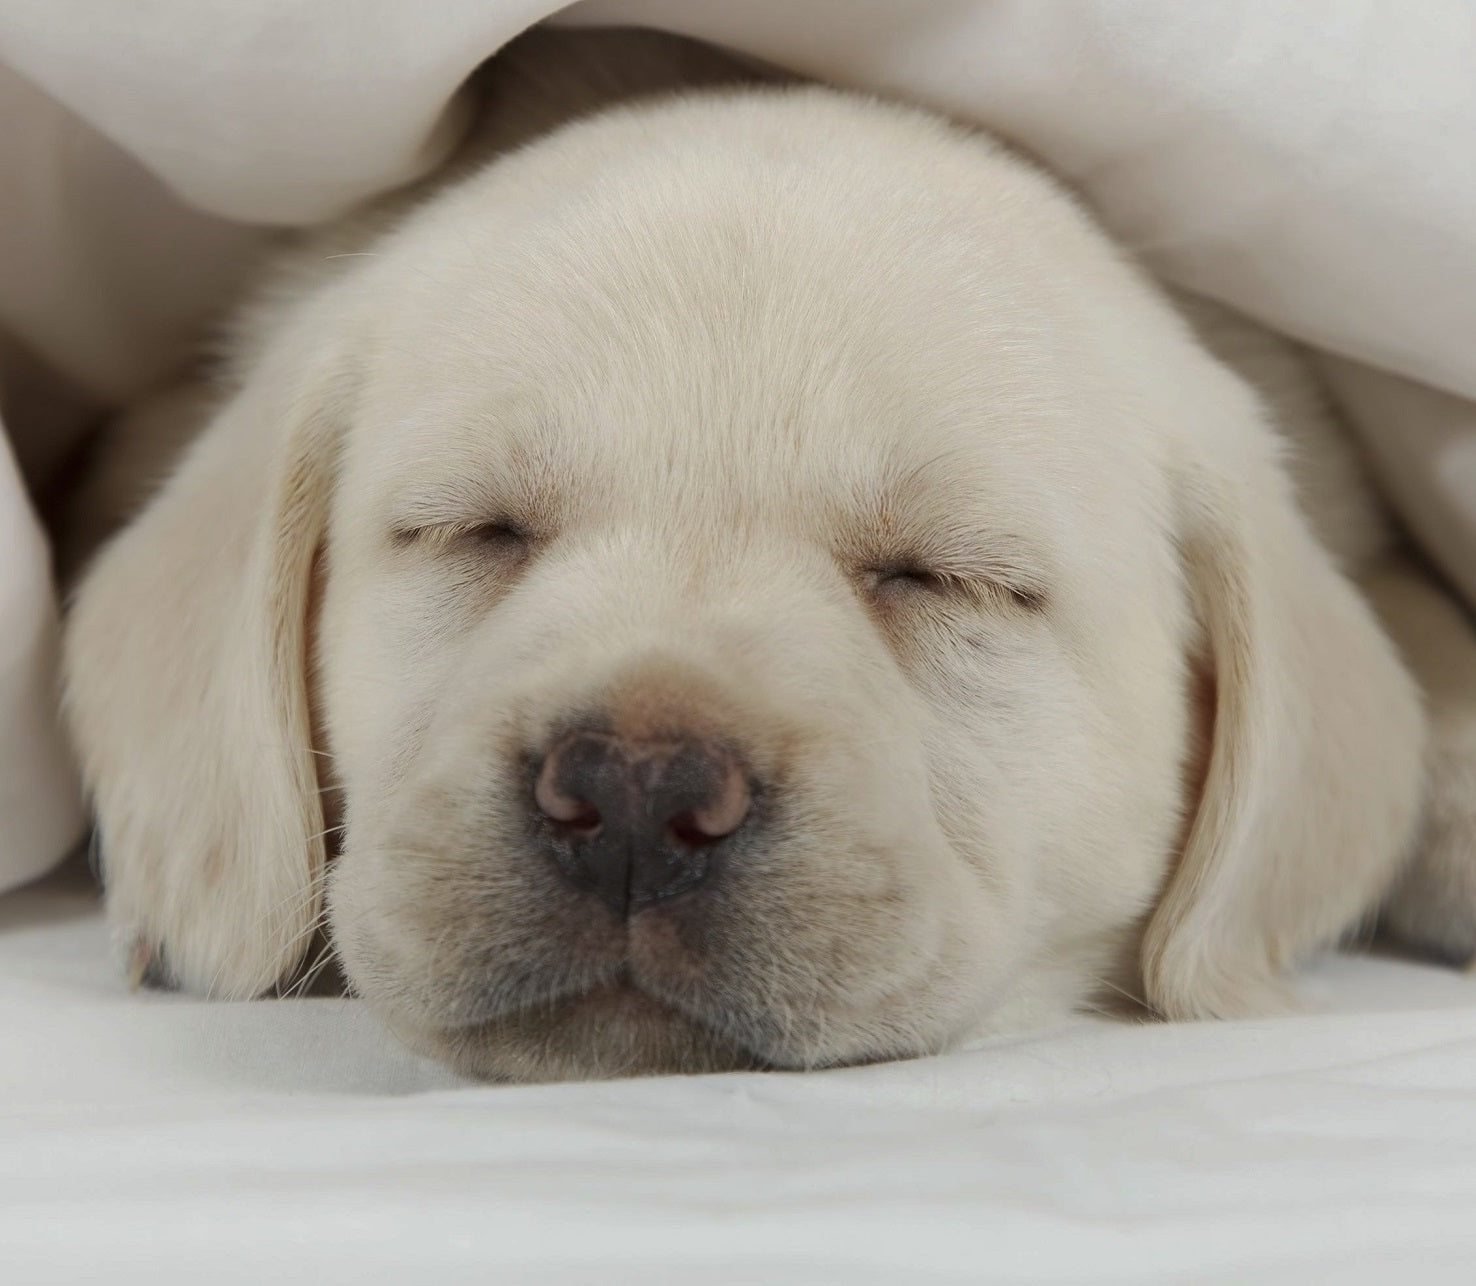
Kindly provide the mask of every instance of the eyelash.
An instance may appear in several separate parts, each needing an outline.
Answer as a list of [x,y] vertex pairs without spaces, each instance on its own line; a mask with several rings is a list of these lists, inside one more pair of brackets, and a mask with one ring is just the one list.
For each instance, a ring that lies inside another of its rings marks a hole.
[[896,586],[900,592],[926,595],[939,599],[958,598],[985,607],[1011,606],[1020,610],[1039,612],[1045,605],[1044,593],[1039,590],[992,580],[973,578],[910,564],[897,564],[871,569],[868,574],[870,591],[875,596],[886,592],[888,586]]
[[535,541],[534,534],[514,522],[502,520],[480,523],[448,523],[399,530],[394,533],[394,542],[400,546],[425,545],[441,549],[468,545],[488,549],[503,556],[520,558],[526,556]]
[[476,539],[479,544],[501,546],[510,546],[521,552],[526,550],[533,542],[532,534],[517,524],[505,521],[480,524],[472,529],[466,534]]

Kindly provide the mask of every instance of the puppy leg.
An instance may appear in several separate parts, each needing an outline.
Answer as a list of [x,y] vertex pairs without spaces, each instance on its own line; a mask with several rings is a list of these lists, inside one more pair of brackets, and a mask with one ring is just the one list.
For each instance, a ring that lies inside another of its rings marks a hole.
[[1470,963],[1476,956],[1476,627],[1458,603],[1427,574],[1412,564],[1401,560],[1383,563],[1364,578],[1365,591],[1424,692],[1429,713],[1428,779],[1423,830],[1416,852],[1386,900],[1382,912],[1382,927],[1400,942],[1453,963]]

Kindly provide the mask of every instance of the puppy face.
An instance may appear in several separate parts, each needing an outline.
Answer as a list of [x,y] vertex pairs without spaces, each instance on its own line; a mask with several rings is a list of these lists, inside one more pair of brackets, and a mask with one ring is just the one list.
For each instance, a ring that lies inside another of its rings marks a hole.
[[[1379,896],[1416,820],[1423,727],[1415,692],[1380,632],[1297,514],[1259,407],[1057,189],[986,142],[920,114],[812,90],[692,99],[603,115],[514,154],[438,197],[328,281],[295,282],[228,402],[156,502],[94,565],[67,627],[68,707],[97,805],[114,922],[188,986],[249,997],[294,974],[324,910],[351,983],[407,1040],[475,1075],[532,1078],[758,1066],[805,1067],[937,1051],[980,1032],[1051,1021],[1114,977],[1175,1018],[1259,1012],[1275,1002],[1282,963],[1341,932]],[[325,866],[323,786],[343,801],[342,849]]]
[[[1026,237],[941,176],[830,166],[853,184],[839,226],[823,153],[809,182],[778,192],[758,139],[738,137],[717,156],[662,159],[628,143],[621,179],[567,180],[526,223],[505,223],[497,192],[543,177],[492,172],[386,247],[365,292],[394,304],[357,347],[362,369],[331,519],[319,662],[331,749],[347,802],[345,847],[332,878],[332,927],[354,983],[403,1033],[479,1073],[540,1075],[762,1064],[797,1067],[939,1049],[1007,1009],[1059,1010],[1092,989],[1155,890],[1179,823],[1187,619],[1168,530],[1162,470],[1123,401],[1120,355],[1049,241],[1056,210]],[[717,779],[682,792],[682,754]],[[735,791],[738,802],[704,830],[702,805]]]

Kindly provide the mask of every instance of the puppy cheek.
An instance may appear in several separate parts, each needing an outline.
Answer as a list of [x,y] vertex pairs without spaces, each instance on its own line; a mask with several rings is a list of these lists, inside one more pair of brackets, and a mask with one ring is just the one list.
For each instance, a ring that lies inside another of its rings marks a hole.
[[1022,807],[1024,792],[1005,783],[1007,778],[996,758],[975,742],[956,734],[932,739],[927,747],[929,817],[941,838],[940,846],[954,874],[980,893],[988,915],[987,940],[1003,950],[1034,891],[1033,867],[1030,856],[1039,843],[1030,807]]
[[[420,775],[416,755],[403,765],[395,763],[398,748],[391,746],[386,754],[374,758],[364,776],[349,777],[344,786],[345,817],[342,846],[330,868],[326,902],[329,928],[347,976],[359,995],[388,1003],[425,987],[421,977],[425,963],[418,939],[428,936],[423,921],[435,911],[435,890],[424,887],[426,865],[438,858],[455,859],[460,820],[437,808],[425,808],[415,787]],[[411,843],[396,846],[390,839],[402,833],[415,837]],[[415,822],[406,832],[399,822],[408,815]]]
[[435,998],[425,971],[424,935],[413,919],[425,905],[424,899],[416,899],[410,870],[392,868],[379,845],[360,847],[350,842],[335,864],[328,883],[327,898],[329,928],[346,976],[356,994],[373,1003],[387,1017],[396,1013],[411,1014],[415,1009],[432,1003]]
[[345,846],[333,864],[327,884],[326,905],[329,930],[346,978],[355,994],[367,998],[373,998],[385,991],[389,982],[376,943],[372,897],[367,895],[374,882],[371,878],[366,879],[365,864],[351,846]]
[[419,1009],[439,1009],[442,1002],[428,969],[427,943],[437,940],[424,921],[439,910],[430,899],[417,895],[414,859],[374,844],[354,845],[351,838],[333,868],[327,888],[328,924],[346,976],[356,994],[373,1003],[386,1018],[398,1013],[410,1016]]

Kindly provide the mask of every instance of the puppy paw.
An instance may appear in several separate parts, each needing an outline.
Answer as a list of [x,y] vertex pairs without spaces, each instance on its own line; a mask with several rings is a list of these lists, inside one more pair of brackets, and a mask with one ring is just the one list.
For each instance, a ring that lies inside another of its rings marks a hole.
[[142,936],[134,939],[127,957],[127,979],[130,992],[136,992],[141,989],[158,990],[174,990],[175,986],[167,965],[162,948]]
[[1476,745],[1453,749],[1437,749],[1433,762],[1424,827],[1416,855],[1384,904],[1381,926],[1397,941],[1435,959],[1458,965],[1476,966]]

